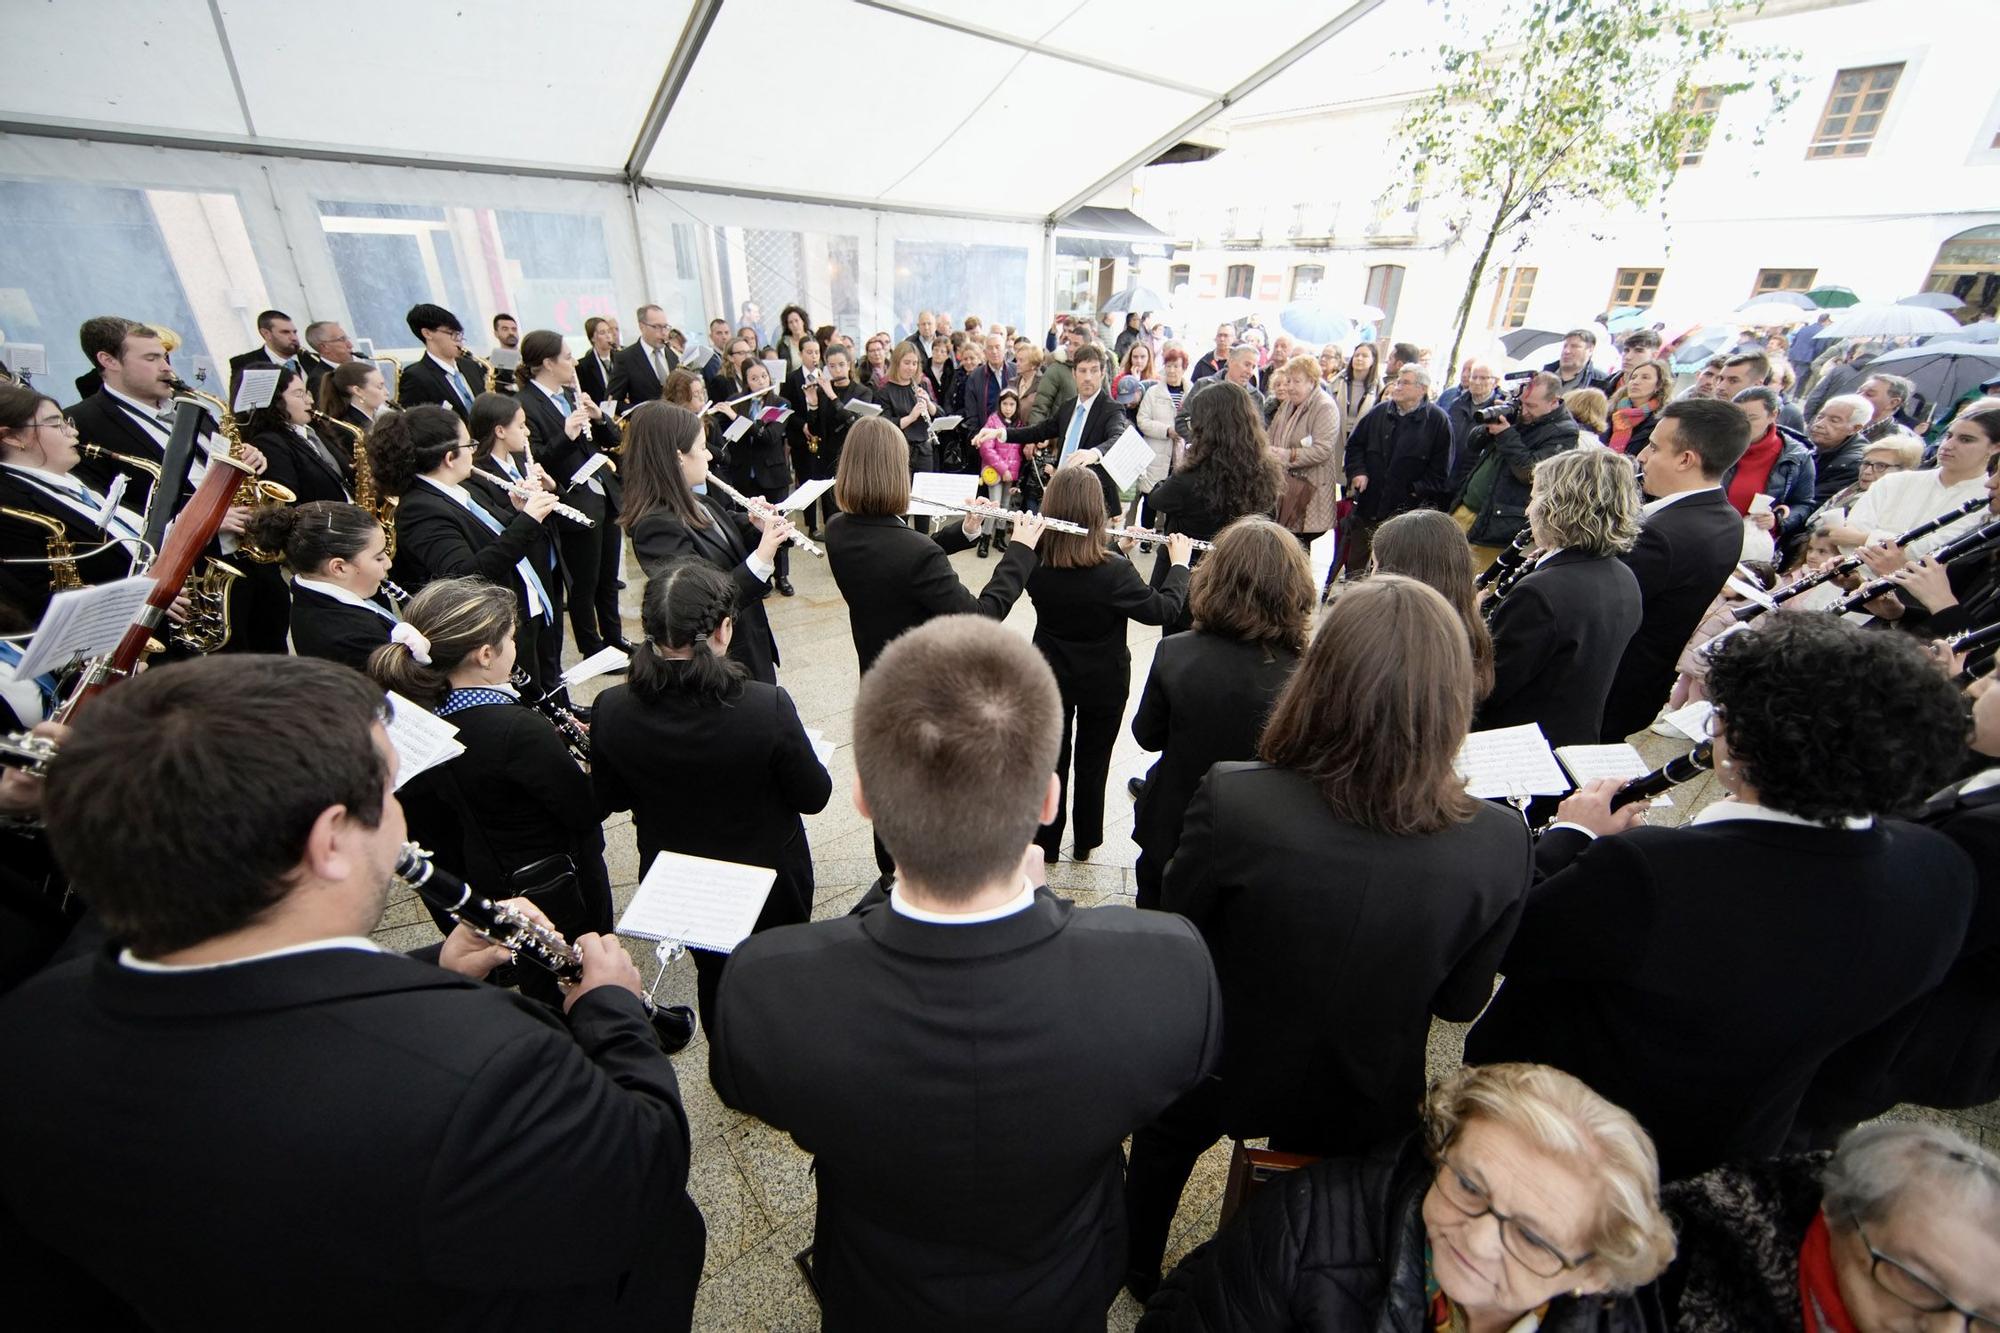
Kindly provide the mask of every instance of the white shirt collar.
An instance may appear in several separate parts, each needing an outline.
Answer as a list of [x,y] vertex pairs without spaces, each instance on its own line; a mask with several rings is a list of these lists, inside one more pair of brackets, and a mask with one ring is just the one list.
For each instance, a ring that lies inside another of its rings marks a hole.
[[0,465],[8,469],[26,474],[33,480],[41,484],[59,489],[82,498],[87,498],[90,492],[86,485],[72,474],[56,473],[22,463],[10,461]]
[[889,899],[891,910],[904,917],[929,924],[956,926],[985,923],[1001,919],[1023,912],[1033,905],[1036,887],[1023,876],[1021,890],[1015,897],[996,907],[977,912],[960,914],[941,913],[918,907],[905,900],[897,890],[892,889]]
[[305,576],[294,575],[293,586],[301,587],[346,604],[379,612],[383,609],[377,604],[360,597],[350,590],[339,585]]
[[159,414],[169,409],[172,404],[171,399],[158,406],[149,406],[104,384],[103,391],[112,398],[130,407],[148,422],[158,424]]
[[449,374],[461,373],[455,362],[447,362],[433,353],[426,351],[426,358]]
[[1649,516],[1682,499],[1709,491],[1720,490],[1719,486],[1706,486],[1678,492],[1646,502],[1641,508],[1641,516]]
[[474,503],[468,490],[462,485],[446,483],[428,475],[419,475],[418,480],[425,482],[454,499],[463,506],[469,507]]
[[1077,412],[1086,416],[1093,405],[1097,396],[1099,396],[1094,394],[1088,399],[1079,398],[1076,410]]
[[1805,827],[1830,828],[1838,827],[1850,830],[1860,830],[1874,827],[1873,816],[1842,819],[1837,825],[1820,823],[1784,811],[1731,799],[1725,799],[1706,806],[1688,821],[1689,825],[1695,825],[1736,820],[1771,822]]
[[551,389],[536,380],[529,381],[535,384],[553,404],[560,407],[559,395],[567,393],[566,389]]
[[176,975],[211,971],[311,952],[344,949],[378,953],[385,952],[373,940],[359,936],[329,938],[297,944],[243,957],[210,963],[188,964],[167,964],[139,958],[128,948],[121,951],[117,959],[121,966],[134,971],[166,975]]
[[2000,785],[2000,765],[1986,769],[1963,783],[1959,790],[1959,795],[1967,795]]
[[1566,548],[1558,547],[1550,550],[1539,557],[1536,562],[1534,568],[1538,569],[1563,552]]

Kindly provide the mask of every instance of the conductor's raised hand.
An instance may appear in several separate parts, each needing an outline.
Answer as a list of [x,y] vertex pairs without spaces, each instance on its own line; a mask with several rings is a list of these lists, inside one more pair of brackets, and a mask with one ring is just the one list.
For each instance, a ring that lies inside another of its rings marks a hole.
[[574,944],[582,966],[582,978],[568,989],[564,1001],[565,1012],[571,1011],[579,998],[599,987],[614,986],[628,991],[636,998],[643,998],[642,982],[638,968],[614,936],[588,933],[578,937]]

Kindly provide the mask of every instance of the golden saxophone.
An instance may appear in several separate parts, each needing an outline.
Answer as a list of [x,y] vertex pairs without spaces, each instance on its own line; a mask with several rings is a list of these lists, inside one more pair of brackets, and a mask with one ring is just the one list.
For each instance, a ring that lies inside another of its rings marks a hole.
[[396,549],[396,533],[394,518],[398,498],[381,494],[375,479],[365,443],[365,433],[360,427],[316,411],[312,415],[312,422],[348,434],[354,478],[354,503],[374,516],[384,531],[385,554],[393,559]]
[[50,572],[49,590],[51,594],[78,589],[84,586],[77,566],[75,554],[64,524],[53,517],[32,511],[0,506],[0,514],[43,528],[46,533],[46,562]]

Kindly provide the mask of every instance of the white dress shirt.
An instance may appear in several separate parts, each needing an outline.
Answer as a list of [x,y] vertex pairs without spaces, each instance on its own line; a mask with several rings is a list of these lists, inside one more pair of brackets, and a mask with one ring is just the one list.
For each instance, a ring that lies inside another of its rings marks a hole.
[[908,902],[897,889],[892,889],[889,899],[891,910],[904,917],[925,923],[952,926],[978,924],[999,920],[1025,911],[1033,905],[1036,887],[1023,875],[1021,892],[999,906],[976,912],[959,914],[941,913],[918,907]]
[[312,952],[342,949],[380,953],[385,952],[371,939],[359,936],[335,937],[287,946],[239,958],[197,964],[170,964],[139,958],[129,948],[121,950],[118,959],[120,965],[130,970],[163,975],[179,975],[210,971]]

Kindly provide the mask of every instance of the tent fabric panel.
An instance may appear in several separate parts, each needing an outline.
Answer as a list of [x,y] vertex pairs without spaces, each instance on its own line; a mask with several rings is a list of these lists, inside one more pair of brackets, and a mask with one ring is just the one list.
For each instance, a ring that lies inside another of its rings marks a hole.
[[206,0],[65,0],[61,3],[16,4],[6,7],[8,73],[0,83],[0,115],[44,121],[74,121],[211,134],[242,134],[247,130]]

